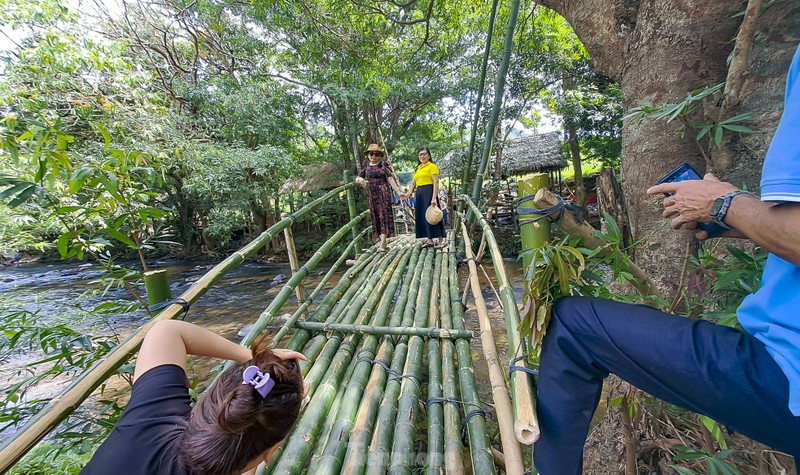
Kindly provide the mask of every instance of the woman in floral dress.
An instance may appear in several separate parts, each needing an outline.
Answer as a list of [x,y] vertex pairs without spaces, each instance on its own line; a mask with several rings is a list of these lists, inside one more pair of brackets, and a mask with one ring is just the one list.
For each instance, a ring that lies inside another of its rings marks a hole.
[[374,234],[380,236],[380,243],[379,253],[388,251],[387,238],[394,232],[394,218],[392,210],[392,188],[399,195],[403,194],[393,176],[393,171],[390,164],[382,160],[385,152],[376,144],[370,144],[365,152],[368,160],[356,179],[357,183],[362,186],[368,186],[370,210]]

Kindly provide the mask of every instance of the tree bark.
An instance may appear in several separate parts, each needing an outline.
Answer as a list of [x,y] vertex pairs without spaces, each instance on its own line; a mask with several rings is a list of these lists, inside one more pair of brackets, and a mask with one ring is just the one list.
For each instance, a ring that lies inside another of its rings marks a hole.
[[583,207],[586,206],[587,198],[587,193],[582,172],[580,151],[580,147],[574,126],[566,125],[567,136],[572,164],[574,172],[575,188],[575,203],[579,206]]
[[[561,13],[571,24],[592,58],[597,70],[619,82],[622,88],[624,108],[630,109],[643,99],[658,104],[681,101],[690,91],[726,81],[728,58],[741,20],[736,14],[746,9],[746,0],[724,2],[698,0],[542,0],[541,4]],[[636,251],[636,261],[653,277],[664,294],[671,295],[676,291],[686,246],[693,237],[688,231],[671,231],[662,216],[661,201],[645,194],[646,189],[679,163],[686,161],[704,171],[705,163],[694,140],[696,133],[689,131],[682,135],[677,124],[660,121],[626,122],[622,132],[623,144],[621,160],[622,185],[634,239],[643,241]],[[767,50],[754,49],[740,94],[741,105],[729,111],[728,115],[750,112],[754,117],[746,123],[757,132],[745,137],[735,135],[723,144],[731,158],[716,162],[731,164],[716,172],[738,186],[745,184],[751,189],[756,189],[764,154],[779,119],[787,70],[800,36],[800,1],[775,3],[764,12],[758,23],[755,39],[767,44]],[[718,117],[697,118],[707,122]]]

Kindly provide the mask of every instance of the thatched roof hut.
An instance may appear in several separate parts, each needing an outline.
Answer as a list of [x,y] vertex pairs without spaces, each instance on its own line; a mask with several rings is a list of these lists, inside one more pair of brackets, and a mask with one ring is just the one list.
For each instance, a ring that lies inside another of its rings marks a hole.
[[[561,151],[561,141],[559,131],[545,134],[533,135],[510,140],[505,143],[502,149],[502,174],[506,176],[514,176],[532,173],[545,173],[562,169],[569,164]],[[465,148],[451,151],[437,162],[443,176],[461,172],[466,164],[467,150]],[[476,171],[480,156],[479,148],[473,156],[472,168]],[[494,163],[493,157],[489,163],[490,171]]]
[[282,193],[289,192],[307,192],[333,189],[344,184],[343,173],[344,169],[341,165],[330,163],[321,163],[323,164],[306,165],[301,167],[301,173],[297,176],[286,181],[280,190]]

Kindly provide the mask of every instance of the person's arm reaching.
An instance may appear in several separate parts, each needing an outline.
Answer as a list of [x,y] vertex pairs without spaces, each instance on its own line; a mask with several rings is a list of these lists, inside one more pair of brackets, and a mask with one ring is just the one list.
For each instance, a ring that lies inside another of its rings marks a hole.
[[[724,234],[729,237],[745,237],[753,241],[765,250],[782,258],[796,265],[800,265],[800,242],[797,238],[800,233],[800,203],[792,203],[776,204],[763,202],[754,195],[742,194],[733,198],[725,218],[725,224],[735,229]],[[674,195],[664,198],[664,217],[672,218],[671,225],[675,230],[684,227],[692,229],[699,222],[713,222],[709,213],[713,203],[717,198],[737,189],[733,184],[720,181],[708,173],[703,180],[693,180],[660,184],[647,190],[648,194],[674,193]],[[701,239],[707,238],[707,234],[700,230],[696,236]]]
[[[190,323],[174,320],[165,320],[157,323],[149,330],[143,341],[137,360],[134,375],[134,380],[150,369],[165,364],[175,364],[185,369],[187,355],[204,356],[231,360],[242,363],[252,359],[252,353],[250,349],[237,344],[217,334]],[[274,350],[275,354],[283,359],[307,359],[300,353],[288,350]]]

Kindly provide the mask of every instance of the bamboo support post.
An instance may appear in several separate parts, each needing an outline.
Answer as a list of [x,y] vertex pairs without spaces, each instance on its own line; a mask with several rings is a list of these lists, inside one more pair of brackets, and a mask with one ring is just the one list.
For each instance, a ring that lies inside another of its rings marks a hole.
[[[169,306],[118,345],[103,359],[84,372],[11,436],[0,448],[0,473],[5,473],[46,435],[71,413],[99,386],[132,356],[137,352],[145,335],[158,321],[172,319],[185,312],[183,306],[177,303]],[[291,217],[280,221],[269,228],[248,244],[218,264],[182,294],[180,298],[191,305],[195,302],[228,272],[256,253],[296,219],[313,211],[318,205],[352,187],[351,183],[334,189],[300,209]]]
[[[521,250],[524,251],[541,247],[550,240],[551,236],[550,221],[546,219],[542,219],[538,221],[522,224],[519,229],[521,242]],[[529,178],[518,182],[518,196],[521,200],[528,197],[534,196],[537,190],[542,189],[546,189],[549,185],[549,178],[547,174],[536,174]],[[522,256],[522,263],[523,273],[527,272],[532,257],[529,253]],[[521,224],[524,220],[534,219],[538,216],[534,214],[520,214],[518,219]],[[525,201],[520,205],[526,208],[530,208],[529,201]]]
[[148,303],[151,306],[163,302],[172,298],[168,280],[168,275],[166,270],[158,270],[148,271],[143,273],[143,277],[147,295]]
[[[582,245],[590,249],[603,248],[606,246],[606,242],[594,236],[595,230],[592,226],[587,223],[578,221],[571,212],[565,209],[558,224],[566,233],[579,238]],[[636,280],[632,283],[638,292],[644,297],[658,295],[654,282],[644,271],[633,262],[628,259],[629,270]],[[533,203],[540,208],[547,208],[556,206],[559,202],[555,195],[546,189],[541,189],[536,193]],[[603,250],[600,255],[606,255],[610,253],[610,250]],[[554,220],[556,216],[548,216],[549,219]]]
[[481,330],[480,338],[484,355],[489,369],[489,376],[492,388],[492,394],[499,426],[502,446],[508,473],[520,474],[524,472],[521,447],[515,433],[513,413],[511,402],[505,383],[504,372],[499,362],[495,341],[488,314],[477,277],[477,267],[472,260],[474,256],[469,240],[466,226],[462,223],[462,232],[465,243],[465,248],[467,260],[470,271],[470,284]]
[[[465,201],[471,212],[475,214],[483,230],[492,260],[499,289],[500,299],[504,302],[503,311],[507,329],[509,362],[516,359],[515,366],[526,368],[524,348],[518,330],[520,323],[519,310],[508,278],[500,251],[489,224],[481,215],[477,207],[467,197]],[[517,439],[525,445],[531,445],[539,438],[538,422],[534,407],[534,398],[530,380],[524,371],[513,371],[510,376],[510,382],[514,405],[515,431]]]
[[448,339],[452,340],[459,339],[470,339],[474,337],[473,333],[469,331],[459,331],[451,329],[432,327],[397,327],[365,325],[339,324],[329,324],[318,322],[298,322],[296,326],[302,329],[314,331],[367,334],[380,336],[391,335],[417,336],[425,338]]
[[[293,237],[292,226],[289,226],[284,229],[284,235],[290,267],[293,275],[297,274],[300,267],[295,243]],[[295,293],[298,301],[298,305],[305,300],[305,290],[301,280],[295,288]],[[289,215],[284,213],[280,216],[284,219]],[[352,228],[354,233],[356,232],[355,228]],[[351,216],[351,220],[355,217]]]
[[[346,190],[348,209],[351,220],[354,219],[357,214],[354,189],[351,187]],[[344,183],[353,183],[354,179],[352,173],[347,169],[344,173]],[[352,235],[352,240],[358,243],[358,235],[354,228]],[[354,252],[354,257],[357,258],[360,251],[360,247],[356,244]]]

